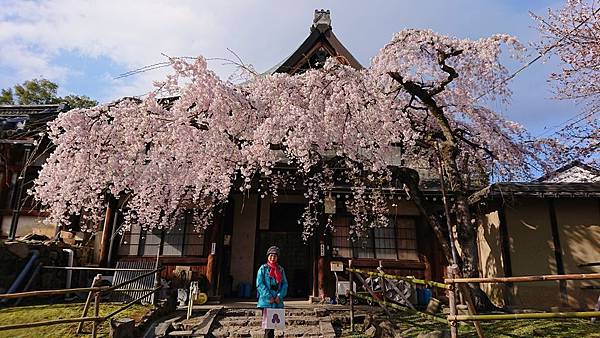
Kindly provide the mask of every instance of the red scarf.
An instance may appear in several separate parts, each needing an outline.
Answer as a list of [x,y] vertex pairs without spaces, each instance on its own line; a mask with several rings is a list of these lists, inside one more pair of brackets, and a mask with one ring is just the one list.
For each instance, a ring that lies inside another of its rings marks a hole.
[[278,284],[281,283],[282,278],[282,274],[277,263],[273,263],[269,262],[267,263],[270,269],[269,276],[270,277],[274,278],[277,282]]

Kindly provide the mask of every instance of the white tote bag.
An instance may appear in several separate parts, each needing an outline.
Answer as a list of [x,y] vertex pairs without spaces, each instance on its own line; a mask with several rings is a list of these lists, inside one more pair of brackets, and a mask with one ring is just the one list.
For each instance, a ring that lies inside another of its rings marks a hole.
[[274,329],[283,330],[285,327],[285,313],[283,308],[263,308],[262,327],[264,329]]

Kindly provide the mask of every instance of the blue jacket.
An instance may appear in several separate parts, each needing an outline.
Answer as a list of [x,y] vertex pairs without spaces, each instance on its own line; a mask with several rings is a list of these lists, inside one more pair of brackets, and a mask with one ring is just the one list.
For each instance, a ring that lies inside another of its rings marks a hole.
[[[258,271],[256,282],[258,297],[257,308],[284,308],[283,300],[287,293],[288,285],[287,279],[283,267],[279,266],[282,274],[282,281],[278,286],[276,291],[271,289],[271,285],[278,285],[275,279],[269,276],[270,270],[269,266],[266,264],[262,264]],[[281,298],[279,304],[275,303],[269,305],[269,300],[272,296]]]

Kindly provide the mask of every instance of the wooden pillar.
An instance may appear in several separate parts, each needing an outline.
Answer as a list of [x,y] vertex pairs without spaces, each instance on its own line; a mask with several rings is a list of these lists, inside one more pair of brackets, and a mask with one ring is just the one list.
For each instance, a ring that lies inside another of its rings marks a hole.
[[[560,239],[555,207],[554,199],[549,199],[549,208],[551,228],[554,250],[555,261],[556,261],[557,274],[561,275],[565,274]],[[559,283],[560,298],[562,306],[567,306],[568,302],[566,282],[565,280],[561,280]]]
[[206,273],[207,278],[209,282],[209,295],[213,296],[216,295],[217,287],[217,279],[218,273],[217,264],[220,253],[217,248],[220,238],[219,238],[222,219],[221,217],[216,217],[213,227],[211,231],[209,253],[207,262]]
[[[350,292],[348,298],[350,309],[350,331],[353,332],[354,330],[354,299],[353,292],[355,291],[353,287],[354,283],[353,278],[353,272],[348,271],[349,277],[349,286]],[[352,265],[352,259],[350,259],[348,265],[349,268],[353,268]]]
[[106,267],[108,263],[112,230],[113,220],[115,216],[116,206],[116,199],[112,196],[108,196],[107,204],[105,216],[102,233],[99,256],[100,256],[99,263],[100,267]]
[[[513,277],[512,266],[510,250],[510,236],[508,230],[508,224],[506,218],[506,212],[502,201],[498,209],[499,223],[499,233],[501,248],[501,254],[503,271],[505,277]],[[498,286],[503,288],[505,292],[503,292],[503,300],[505,305],[511,305],[514,294],[513,283],[507,283]]]
[[327,297],[326,286],[326,269],[325,248],[326,244],[325,243],[323,234],[321,234],[321,240],[319,241],[317,265],[318,275],[317,281],[318,283],[318,288],[319,298],[323,299]]

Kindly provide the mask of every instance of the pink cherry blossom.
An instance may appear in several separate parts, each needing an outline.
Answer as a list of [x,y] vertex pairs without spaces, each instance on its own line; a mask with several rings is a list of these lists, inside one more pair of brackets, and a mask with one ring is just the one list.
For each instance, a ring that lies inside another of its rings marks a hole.
[[[236,85],[220,80],[200,56],[192,62],[182,59],[171,59],[175,74],[157,83],[157,90],[142,100],[126,99],[89,109],[76,109],[60,115],[50,126],[49,135],[56,147],[35,184],[35,197],[45,205],[50,214],[47,222],[67,224],[69,215],[80,214],[91,224],[99,224],[107,193],[117,198],[125,205],[125,224],[139,223],[145,228],[169,228],[185,207],[194,206],[197,227],[210,226],[216,207],[226,202],[233,189],[244,191],[258,187],[263,198],[268,193],[276,198],[280,189],[293,187],[302,191],[308,202],[302,220],[305,238],[311,237],[320,224],[332,224],[323,218],[323,199],[335,190],[346,187],[351,193],[345,205],[355,218],[351,231],[359,237],[367,228],[387,226],[388,209],[385,194],[404,194],[402,187],[393,184],[389,165],[404,166],[431,171],[436,165],[435,140],[441,129],[428,112],[426,104],[402,88],[390,73],[430,90],[444,82],[449,75],[439,64],[440,54],[454,54],[445,61],[459,75],[433,96],[443,108],[449,123],[458,136],[460,168],[466,172],[478,172],[480,177],[524,177],[531,173],[532,165],[543,165],[538,153],[540,148],[519,124],[507,120],[491,109],[491,102],[508,103],[510,91],[503,79],[509,74],[499,60],[501,53],[507,49],[518,54],[523,48],[514,38],[502,34],[475,41],[444,36],[425,30],[406,30],[398,33],[373,59],[369,67],[359,70],[341,64],[331,57],[321,69],[311,69],[301,74],[257,75],[244,84]],[[160,100],[159,93],[178,96],[177,100]],[[280,170],[282,162],[291,169]]]

